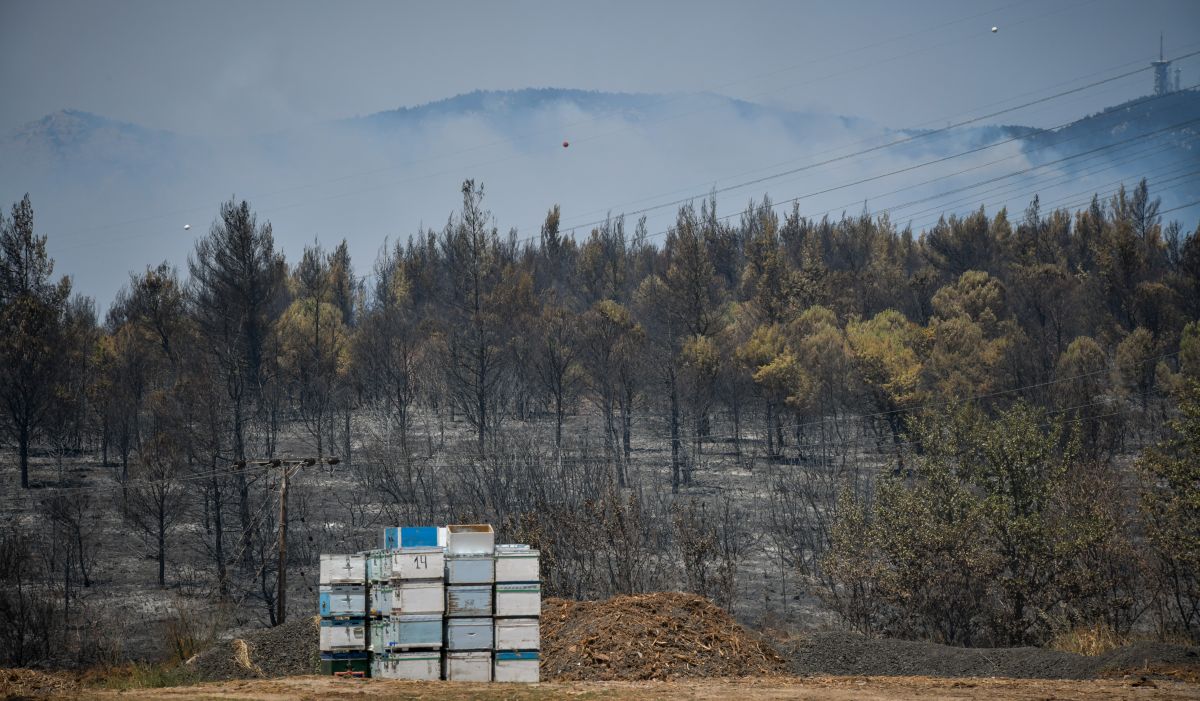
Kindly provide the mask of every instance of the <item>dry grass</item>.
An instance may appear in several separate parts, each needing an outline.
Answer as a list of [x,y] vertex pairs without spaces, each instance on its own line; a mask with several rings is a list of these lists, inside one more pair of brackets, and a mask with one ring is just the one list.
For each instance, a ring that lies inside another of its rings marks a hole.
[[117,690],[150,689],[168,687],[185,686],[195,682],[194,676],[184,667],[172,664],[129,663],[122,665],[92,669],[85,672],[81,677],[82,684],[90,688]]
[[1200,642],[1180,634],[1157,636],[1142,634],[1121,636],[1104,623],[1089,626],[1083,626],[1059,633],[1046,644],[1045,648],[1087,656],[1099,656],[1139,641],[1152,641],[1182,646],[1197,646]]
[[1060,633],[1050,640],[1046,647],[1055,650],[1089,656],[1099,656],[1130,643],[1130,639],[1119,635],[1110,627],[1104,624],[1094,624],[1096,625],[1079,627]]
[[216,641],[226,622],[226,612],[220,609],[204,608],[196,604],[177,597],[170,610],[170,617],[164,622],[163,633],[165,649],[173,663],[182,663],[212,646]]

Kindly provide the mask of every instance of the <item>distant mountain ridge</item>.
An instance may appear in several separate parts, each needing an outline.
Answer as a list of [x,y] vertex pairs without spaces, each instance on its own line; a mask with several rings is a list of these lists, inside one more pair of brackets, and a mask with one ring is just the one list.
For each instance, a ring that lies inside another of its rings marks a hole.
[[[104,298],[113,294],[123,271],[166,259],[182,265],[191,241],[179,237],[185,223],[201,227],[222,200],[243,196],[277,229],[280,245],[296,251],[315,237],[348,237],[356,251],[375,251],[385,238],[400,239],[456,210],[461,181],[470,177],[488,185],[488,206],[502,226],[535,232],[549,206],[561,205],[564,229],[584,232],[596,219],[649,207],[649,228],[663,232],[676,214],[660,203],[682,201],[716,189],[725,215],[766,194],[777,202],[794,200],[806,216],[869,207],[922,230],[943,214],[1024,209],[1036,192],[1044,208],[1077,205],[1082,191],[1105,193],[1145,177],[1167,211],[1200,199],[1200,122],[1178,125],[1200,118],[1200,90],[1131,100],[1050,131],[1015,124],[923,131],[898,129],[851,116],[790,110],[707,93],[648,94],[533,87],[519,90],[475,91],[423,104],[243,137],[207,138],[160,130],[67,108],[0,135],[0,197],[11,204],[28,191],[65,269],[78,271],[80,286]],[[1173,211],[1191,230],[1200,207]],[[837,157],[866,150],[862,158]]]
[[866,125],[869,121],[859,118],[780,109],[709,92],[664,94],[611,92],[563,88],[526,88],[514,90],[478,90],[419,105],[394,109],[339,121],[346,123],[365,123],[383,126],[404,123],[415,123],[438,117],[448,116],[516,114],[524,111],[542,109],[567,103],[585,112],[601,112],[633,119],[644,118],[653,110],[682,102],[699,102],[699,107],[727,106],[743,117],[811,118],[816,116],[840,120],[845,125]]
[[1084,117],[1054,131],[1052,136],[1045,134],[1035,135],[1032,139],[1033,144],[1044,144],[1062,141],[1064,137],[1076,138],[1085,147],[1102,146],[1133,135],[1165,130],[1175,132],[1181,146],[1193,151],[1197,148],[1196,138],[1200,132],[1200,90],[1186,89],[1159,96],[1147,96],[1130,100]]
[[[335,120],[330,125],[355,129],[364,128],[387,132],[434,123],[449,118],[476,117],[507,125],[537,111],[569,106],[592,117],[613,117],[636,123],[656,117],[669,120],[710,109],[727,108],[743,119],[773,118],[794,133],[833,123],[847,129],[877,128],[889,130],[857,117],[786,110],[710,93],[659,94],[611,92],[561,88],[527,88],[514,90],[478,90],[427,103]],[[0,139],[0,151],[61,165],[107,165],[123,171],[133,167],[161,166],[162,158],[177,157],[185,150],[203,148],[205,140],[138,125],[75,109],[64,109],[18,127]],[[1130,129],[1164,128],[1190,110],[1200,113],[1200,91],[1189,89],[1151,100],[1141,97],[1084,117],[1054,132],[1037,134],[1039,130],[1021,125],[981,125],[951,132],[967,136],[974,145],[1027,135],[1031,149],[1067,138],[1094,145]],[[271,142],[277,135],[265,134],[262,141]],[[895,133],[919,134],[929,132],[904,130]],[[307,132],[302,126],[292,131],[303,136]],[[1196,134],[1193,128],[1185,133],[1189,137]]]
[[148,128],[140,125],[116,120],[84,111],[72,109],[63,109],[21,126],[4,137],[5,146],[15,146],[39,144],[48,153],[61,158],[69,158],[81,149],[93,148],[101,137],[120,147],[137,147],[138,151],[145,153],[155,149],[179,147],[185,139],[172,132]]

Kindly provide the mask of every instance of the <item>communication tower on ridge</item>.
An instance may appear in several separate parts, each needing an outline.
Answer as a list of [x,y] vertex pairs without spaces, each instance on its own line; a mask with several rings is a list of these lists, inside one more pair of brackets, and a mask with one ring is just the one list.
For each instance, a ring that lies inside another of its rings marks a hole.
[[[1154,94],[1158,96],[1167,94],[1172,91],[1172,87],[1170,77],[1170,69],[1171,61],[1165,60],[1163,52],[1163,38],[1160,32],[1160,56],[1158,61],[1154,61],[1150,64],[1154,69]],[[1176,90],[1179,82],[1177,69],[1176,74]]]

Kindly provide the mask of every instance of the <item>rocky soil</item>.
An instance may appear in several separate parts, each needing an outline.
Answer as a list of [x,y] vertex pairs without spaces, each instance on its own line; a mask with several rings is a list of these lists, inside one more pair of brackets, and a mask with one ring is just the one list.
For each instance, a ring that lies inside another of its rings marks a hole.
[[941,677],[991,677],[1057,679],[1084,679],[1165,668],[1200,671],[1200,648],[1151,642],[1138,642],[1103,655],[1091,657],[1033,647],[1009,648],[960,648],[929,643],[884,639],[871,639],[851,633],[823,632],[806,634],[778,645],[789,661],[791,673],[805,675],[928,676]]

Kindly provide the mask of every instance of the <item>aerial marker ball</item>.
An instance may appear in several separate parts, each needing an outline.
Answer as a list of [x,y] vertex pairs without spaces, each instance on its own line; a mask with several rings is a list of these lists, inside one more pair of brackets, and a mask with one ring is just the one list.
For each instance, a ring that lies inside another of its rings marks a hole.
[[569,146],[569,142],[564,140],[562,143],[563,148],[568,148]]
[[998,27],[994,26],[991,28],[991,32],[993,33],[997,33],[998,31]]
[[191,227],[189,223],[184,226],[184,230],[190,230]]

